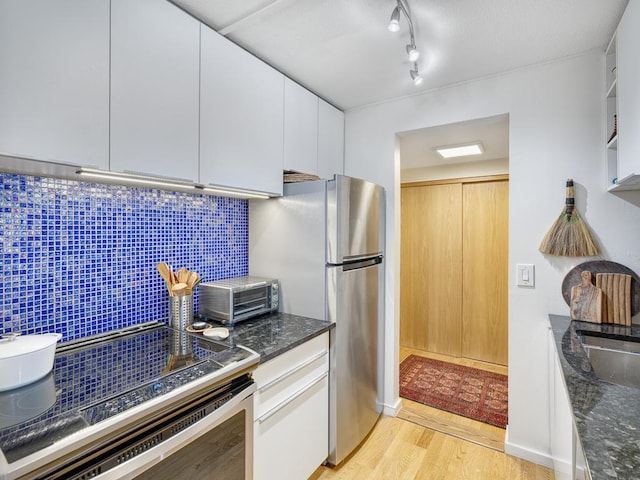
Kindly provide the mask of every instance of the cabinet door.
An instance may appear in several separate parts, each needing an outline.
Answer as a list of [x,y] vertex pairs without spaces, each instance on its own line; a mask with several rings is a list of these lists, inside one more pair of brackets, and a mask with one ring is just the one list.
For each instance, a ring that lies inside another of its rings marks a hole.
[[199,75],[199,22],[168,2],[153,0],[111,0],[112,39],[111,43],[111,171],[132,171],[196,181],[198,177]]
[[569,406],[569,402],[565,387],[553,336],[553,332],[549,329],[549,340],[550,408],[549,422],[550,432],[550,447],[556,480],[573,480],[573,426],[572,413]]
[[328,378],[329,334],[325,333],[259,366],[254,375],[258,389],[254,397],[254,480],[295,480],[309,478],[328,456],[329,403],[329,387]]
[[324,377],[309,385],[307,389],[298,395],[289,399],[278,411],[268,418],[257,420],[254,425],[254,480],[297,480],[309,478],[313,473],[327,458],[328,431],[328,423],[326,415],[328,411],[328,378],[326,372]]
[[109,0],[16,0],[0,2],[0,151],[12,155],[108,168],[109,102]]
[[632,174],[640,175],[640,137],[637,132],[640,128],[640,62],[637,61],[640,42],[640,2],[629,2],[619,24],[616,36],[617,62],[618,128],[618,179],[623,179]]
[[201,66],[200,183],[246,188],[282,195],[283,124],[284,80],[283,75],[202,24]]
[[318,170],[318,97],[289,79],[285,77],[284,112],[284,169],[309,174],[317,174]]
[[344,113],[322,100],[318,98],[318,175],[322,178],[333,178],[333,174],[344,174]]

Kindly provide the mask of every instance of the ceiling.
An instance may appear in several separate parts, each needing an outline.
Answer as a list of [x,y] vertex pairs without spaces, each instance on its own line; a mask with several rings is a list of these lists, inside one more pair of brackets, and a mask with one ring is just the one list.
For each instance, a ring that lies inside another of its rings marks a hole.
[[414,86],[409,75],[411,65],[406,58],[405,45],[410,41],[406,18],[400,17],[400,32],[391,33],[386,28],[396,0],[172,0],[180,7],[328,101],[343,110],[453,84],[599,48],[606,46],[629,0],[407,0],[413,20],[417,46],[422,54],[417,64],[425,82],[419,87]]
[[[401,163],[402,168],[416,168],[440,166],[473,161],[483,161],[499,159],[505,159],[509,157],[508,143],[509,127],[509,118],[508,114],[436,126],[398,134],[399,139]],[[456,145],[480,140],[485,150],[479,155],[443,159],[434,149],[434,147]]]
[[[406,57],[405,47],[410,38],[406,18],[400,17],[400,32],[392,33],[386,29],[397,0],[170,0],[203,22],[342,110],[350,109],[590,51],[605,48],[629,0],[405,0],[412,15],[417,47],[422,53],[417,65],[425,82],[416,88],[408,72],[412,66]],[[447,163],[477,161],[508,157],[508,115],[400,133],[401,169],[441,165],[445,163],[433,150],[433,146],[455,144],[478,140],[484,141],[485,155],[448,160]]]

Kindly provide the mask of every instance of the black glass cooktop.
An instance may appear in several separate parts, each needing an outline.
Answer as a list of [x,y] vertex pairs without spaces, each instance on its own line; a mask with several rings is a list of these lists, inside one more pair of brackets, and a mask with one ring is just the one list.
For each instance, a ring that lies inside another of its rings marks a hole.
[[35,383],[13,390],[0,393],[0,448],[9,463],[50,445],[63,438],[88,426],[93,425],[147,401],[166,394],[179,387],[217,371],[227,365],[246,358],[252,354],[246,350],[210,341],[197,334],[190,334],[170,329],[162,324],[152,324],[97,339],[93,343],[82,342],[72,345],[61,344],[58,348],[52,373]]

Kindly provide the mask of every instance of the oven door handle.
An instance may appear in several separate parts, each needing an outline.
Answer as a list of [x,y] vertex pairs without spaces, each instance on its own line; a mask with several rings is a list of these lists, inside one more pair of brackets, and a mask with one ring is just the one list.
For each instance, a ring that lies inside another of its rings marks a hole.
[[284,400],[275,406],[258,419],[258,422],[261,424],[277,413],[295,400],[309,390],[328,376],[328,372],[324,372],[323,374],[313,380],[303,387],[297,391],[290,397]]

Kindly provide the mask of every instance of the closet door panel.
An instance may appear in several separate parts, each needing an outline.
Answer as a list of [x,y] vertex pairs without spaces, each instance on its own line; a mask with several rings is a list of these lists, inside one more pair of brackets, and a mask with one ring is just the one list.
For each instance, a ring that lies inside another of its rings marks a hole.
[[462,356],[488,362],[506,365],[508,354],[507,322],[508,264],[508,181],[494,181],[479,183],[468,183],[463,186],[463,228],[462,293]]
[[462,184],[457,184],[410,187],[402,188],[401,209],[402,220],[401,275],[401,322],[400,343],[405,346],[459,357],[461,353],[461,337],[462,233]]

